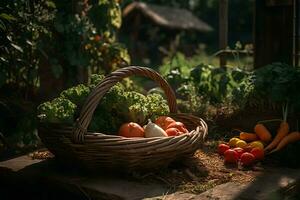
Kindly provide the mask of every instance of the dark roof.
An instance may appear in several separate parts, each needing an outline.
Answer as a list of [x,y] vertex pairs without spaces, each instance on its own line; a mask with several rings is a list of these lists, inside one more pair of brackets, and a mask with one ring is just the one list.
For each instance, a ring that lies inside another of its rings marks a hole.
[[192,29],[204,32],[212,31],[214,29],[206,23],[195,16],[189,11],[185,9],[173,8],[171,7],[161,6],[139,2],[133,2],[124,8],[123,12],[123,16],[125,17],[129,14],[136,11],[140,11],[146,16],[152,20],[155,23],[162,26],[170,28],[179,29],[186,29],[184,30]]

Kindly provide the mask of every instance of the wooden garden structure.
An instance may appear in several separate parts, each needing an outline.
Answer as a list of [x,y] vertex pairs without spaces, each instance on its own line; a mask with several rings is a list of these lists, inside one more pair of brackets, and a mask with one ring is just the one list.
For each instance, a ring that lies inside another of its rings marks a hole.
[[[254,0],[254,32],[253,30],[254,37],[254,68],[257,68],[273,62],[283,62],[292,65],[299,66],[299,11],[300,9],[298,0]],[[220,66],[226,66],[226,57],[227,53],[225,50],[228,45],[227,41],[228,35],[228,4],[231,1],[225,0],[220,0],[219,5],[219,48],[224,51],[220,56]]]
[[146,17],[151,21],[157,25],[171,29],[190,30],[196,30],[202,32],[208,32],[213,30],[211,26],[210,26],[205,22],[195,16],[189,11],[185,9],[173,8],[165,6],[150,4],[139,2],[133,2],[124,8],[123,13],[123,17],[130,17],[130,15],[134,15],[133,19],[134,21],[134,25],[139,26],[141,22],[140,14]]
[[[196,31],[200,34],[205,34],[214,30],[209,24],[195,16],[193,13],[186,9],[165,6],[140,2],[132,2],[123,9],[123,19],[122,32],[129,35],[129,47],[132,57],[137,58],[149,57],[153,60],[161,60],[169,52],[164,48],[160,48],[163,46],[170,46],[172,52],[175,51],[179,41],[179,36],[182,31]],[[159,31],[163,31],[167,36],[164,42],[155,40],[159,37]],[[145,36],[143,32],[143,27],[147,27],[145,26],[152,27],[151,34]]]

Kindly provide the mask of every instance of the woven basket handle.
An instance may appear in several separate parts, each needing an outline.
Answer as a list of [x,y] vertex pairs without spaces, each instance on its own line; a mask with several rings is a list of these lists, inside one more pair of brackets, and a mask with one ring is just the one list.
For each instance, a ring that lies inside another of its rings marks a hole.
[[163,90],[166,96],[169,108],[171,113],[177,113],[177,107],[175,94],[169,84],[162,78],[160,74],[150,68],[133,66],[122,68],[113,72],[109,75],[104,78],[94,89],[87,98],[82,108],[79,118],[77,119],[75,128],[73,132],[73,143],[84,143],[84,135],[86,134],[88,125],[90,124],[93,114],[101,99],[106,94],[108,90],[123,79],[130,76],[135,75],[143,76],[151,79],[158,83]]

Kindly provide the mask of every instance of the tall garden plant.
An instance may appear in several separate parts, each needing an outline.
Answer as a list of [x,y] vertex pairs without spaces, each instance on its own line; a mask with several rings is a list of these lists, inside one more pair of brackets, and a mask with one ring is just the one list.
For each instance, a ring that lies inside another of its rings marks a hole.
[[129,64],[130,60],[128,53],[124,46],[116,41],[116,31],[121,25],[121,12],[118,1],[108,1],[102,0],[84,1],[80,0],[74,1],[63,1],[53,0],[56,7],[56,13],[53,22],[53,33],[50,37],[46,37],[42,39],[41,47],[47,55],[46,62],[50,65],[55,78],[63,77],[67,82],[64,87],[69,86],[79,82],[83,82],[87,81],[88,72],[98,72],[107,73],[119,67],[124,66]]
[[35,137],[33,133],[36,127],[35,118],[35,106],[37,102],[59,92],[63,89],[79,82],[88,82],[88,74],[97,72],[108,73],[115,69],[129,64],[130,60],[126,48],[116,40],[116,33],[121,24],[121,12],[118,0],[38,0],[5,0],[0,2],[0,118],[0,132],[15,144],[31,144]]

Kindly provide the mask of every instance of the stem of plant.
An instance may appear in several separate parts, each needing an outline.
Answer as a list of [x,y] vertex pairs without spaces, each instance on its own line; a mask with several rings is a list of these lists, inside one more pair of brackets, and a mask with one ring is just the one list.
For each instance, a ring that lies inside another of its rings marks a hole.
[[287,122],[285,121],[287,121],[288,107],[288,100],[285,105],[285,107],[283,104],[282,108],[283,116],[283,121]]
[[257,124],[265,123],[279,121],[284,121],[281,119],[272,119],[268,120],[262,120],[257,122]]

